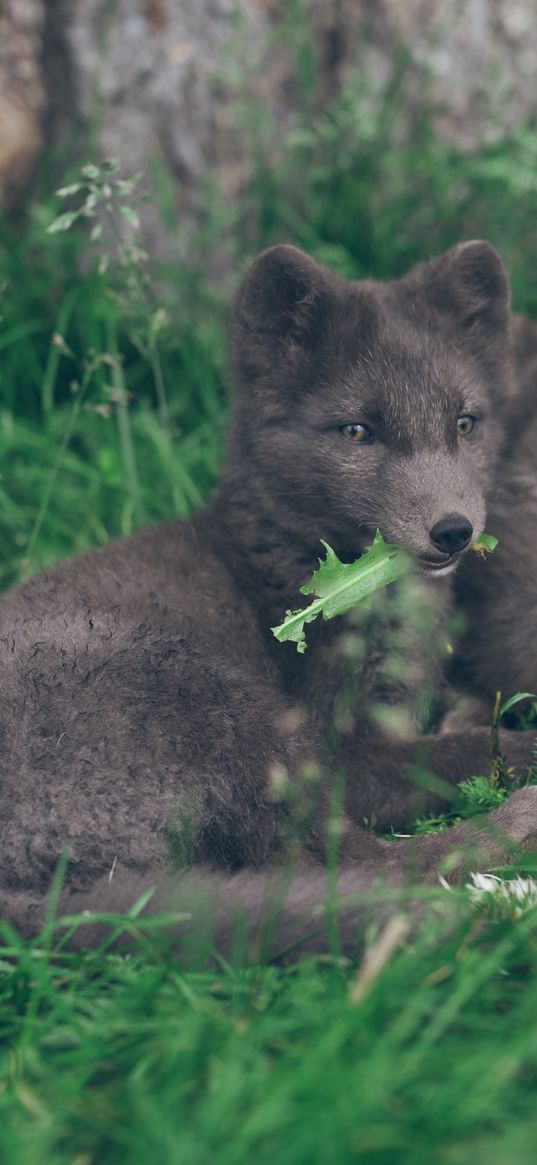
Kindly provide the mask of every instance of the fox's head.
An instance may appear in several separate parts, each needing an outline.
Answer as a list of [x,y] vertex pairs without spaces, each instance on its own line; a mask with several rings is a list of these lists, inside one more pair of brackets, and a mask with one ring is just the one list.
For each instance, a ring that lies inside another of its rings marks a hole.
[[386,540],[408,548],[432,574],[449,571],[485,528],[486,495],[492,481],[502,436],[502,412],[511,388],[510,293],[504,265],[490,243],[465,242],[392,283],[350,282],[338,277],[292,246],[276,246],[262,253],[247,274],[237,296],[233,332],[239,398],[235,422],[235,440],[241,447],[241,462],[256,492],[294,511],[304,529],[355,556],[378,526]]

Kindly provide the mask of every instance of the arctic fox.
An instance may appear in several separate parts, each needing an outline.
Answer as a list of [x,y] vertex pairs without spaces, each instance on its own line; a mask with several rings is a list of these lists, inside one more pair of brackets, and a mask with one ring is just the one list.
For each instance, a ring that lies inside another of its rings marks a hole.
[[[496,251],[484,241],[462,244],[390,283],[344,281],[292,246],[271,247],[254,262],[237,294],[232,329],[236,395],[227,456],[219,489],[206,508],[188,522],[160,525],[48,570],[5,597],[0,605],[1,695],[0,726],[0,907],[28,934],[36,929],[59,858],[68,852],[63,906],[116,910],[130,905],[137,889],[157,883],[157,908],[172,901],[189,907],[199,889],[214,902],[218,941],[225,943],[234,903],[245,910],[255,930],[276,874],[300,850],[273,943],[298,940],[322,949],[325,932],[311,921],[324,898],[323,861],[338,803],[339,891],[403,883],[408,866],[422,879],[435,879],[441,862],[475,844],[488,863],[505,856],[500,835],[525,846],[537,841],[537,787],[520,789],[491,817],[431,837],[388,842],[371,829],[407,828],[417,809],[438,809],[458,781],[490,767],[490,732],[486,726],[452,734],[418,734],[420,694],[428,696],[420,727],[434,726],[434,701],[442,702],[443,660],[429,645],[445,643],[456,567],[485,527],[487,496],[494,486],[510,402],[516,394],[508,278]],[[317,565],[323,537],[345,562],[355,560],[377,531],[409,551],[416,564],[410,587],[420,620],[406,617],[394,598],[378,606],[366,628],[350,616],[311,628],[307,653],[277,643],[271,632]],[[502,746],[521,781],[531,760],[531,733],[505,734]],[[341,910],[345,946],[353,947],[357,915],[350,906]],[[375,618],[391,625],[395,649],[386,649],[384,630],[375,633]]]

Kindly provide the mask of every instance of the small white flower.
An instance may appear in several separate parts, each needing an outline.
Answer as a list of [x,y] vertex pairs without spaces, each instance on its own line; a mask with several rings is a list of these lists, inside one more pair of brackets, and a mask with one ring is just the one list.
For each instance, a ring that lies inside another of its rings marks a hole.
[[[526,911],[537,906],[537,881],[531,878],[525,878],[518,876],[512,879],[503,879],[497,875],[477,873],[471,873],[471,882],[467,883],[465,887],[469,892],[470,901],[475,906],[495,908],[499,906],[506,908],[508,913],[518,919]],[[444,889],[452,891],[452,887],[441,874],[438,879]]]
[[512,879],[503,879],[493,874],[471,873],[471,882],[466,884],[471,902],[475,905],[483,906],[503,903],[510,907],[515,917],[520,917],[523,912],[537,905],[537,882],[531,878],[523,878],[519,876]]
[[473,901],[479,902],[485,893],[496,893],[505,890],[506,885],[499,876],[488,874],[484,874],[477,872],[470,875],[471,879],[471,883],[467,883],[466,887],[470,892],[470,896]]

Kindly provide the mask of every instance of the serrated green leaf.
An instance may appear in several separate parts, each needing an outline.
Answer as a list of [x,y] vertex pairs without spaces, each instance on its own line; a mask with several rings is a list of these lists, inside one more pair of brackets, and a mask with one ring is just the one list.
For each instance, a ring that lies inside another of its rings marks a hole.
[[283,624],[271,629],[276,638],[281,642],[287,641],[296,642],[298,652],[303,654],[307,646],[304,630],[304,625],[314,620],[320,612],[320,610],[311,610],[317,605],[313,602],[309,607],[296,611],[288,610]]
[[320,615],[326,620],[344,613],[370,597],[374,592],[399,578],[408,568],[409,556],[399,547],[385,542],[378,530],[373,542],[358,560],[351,564],[341,562],[331,547],[321,539],[326,551],[326,558],[321,563],[309,582],[300,589],[302,594],[313,594],[317,597],[307,608],[297,611],[288,611],[282,624],[271,629],[279,642],[291,641],[297,643],[297,650],[303,654],[306,648],[304,626]]
[[[299,591],[305,595],[312,594],[316,596],[313,602],[302,610],[287,611],[283,624],[270,628],[279,642],[295,642],[300,653],[306,651],[305,625],[320,615],[326,620],[345,613],[359,603],[367,602],[373,593],[395,581],[407,571],[410,557],[401,547],[385,542],[378,529],[373,542],[354,563],[349,564],[341,562],[331,547],[321,539],[327,555],[309,581]],[[493,551],[499,542],[494,536],[483,533],[472,548],[482,555]]]
[[472,546],[471,549],[481,555],[488,553],[492,553],[497,547],[499,540],[492,535],[484,533],[480,535],[480,536]]

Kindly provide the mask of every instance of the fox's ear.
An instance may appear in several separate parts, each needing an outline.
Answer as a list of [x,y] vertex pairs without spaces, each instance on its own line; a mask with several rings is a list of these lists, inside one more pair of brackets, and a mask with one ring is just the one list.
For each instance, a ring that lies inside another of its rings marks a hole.
[[287,366],[296,365],[320,336],[326,316],[334,278],[314,260],[298,249],[289,245],[278,245],[264,251],[254,262],[245,277],[236,298],[233,325],[234,354],[239,371],[246,375],[261,375],[283,361]]
[[447,265],[449,295],[460,322],[466,331],[476,332],[507,326],[510,318],[511,297],[508,276],[498,253],[489,242],[476,240],[457,245],[443,257]]

